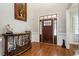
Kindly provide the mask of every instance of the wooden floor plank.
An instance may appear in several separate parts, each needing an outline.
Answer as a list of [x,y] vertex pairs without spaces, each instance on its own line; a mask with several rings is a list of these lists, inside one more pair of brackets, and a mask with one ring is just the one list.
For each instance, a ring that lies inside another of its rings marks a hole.
[[74,51],[73,53],[71,50],[63,48],[59,46],[51,44],[43,43],[33,42],[32,44],[32,48],[31,49],[27,51],[20,55],[23,56],[70,56],[74,55]]

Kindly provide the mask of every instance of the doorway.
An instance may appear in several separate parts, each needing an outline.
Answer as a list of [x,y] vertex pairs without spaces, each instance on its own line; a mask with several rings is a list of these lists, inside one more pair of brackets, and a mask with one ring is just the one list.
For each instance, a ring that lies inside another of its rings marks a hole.
[[[51,15],[49,19],[49,15],[43,16],[40,17],[40,23],[39,23],[40,24],[40,42],[44,42],[45,43],[57,44],[57,15]],[[46,17],[47,16],[47,17]]]

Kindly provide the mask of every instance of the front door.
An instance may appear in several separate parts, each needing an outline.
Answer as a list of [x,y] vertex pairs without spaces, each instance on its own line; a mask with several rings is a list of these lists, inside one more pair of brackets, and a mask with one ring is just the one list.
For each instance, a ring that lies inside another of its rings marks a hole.
[[43,40],[41,40],[45,43],[53,43],[53,19],[44,19],[46,20],[42,20],[42,35],[43,37],[42,36]]

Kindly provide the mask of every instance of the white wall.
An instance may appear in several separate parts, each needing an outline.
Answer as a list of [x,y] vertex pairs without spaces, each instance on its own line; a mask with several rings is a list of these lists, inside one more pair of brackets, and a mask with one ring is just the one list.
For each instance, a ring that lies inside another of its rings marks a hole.
[[6,24],[10,24],[13,29],[14,32],[22,32],[26,30],[27,30],[28,26],[27,27],[27,22],[26,22],[15,20],[14,15],[14,4],[7,3],[3,4],[4,3],[0,4],[0,10],[1,8],[0,13],[1,17],[0,18],[0,34],[1,34],[5,31],[3,29]]

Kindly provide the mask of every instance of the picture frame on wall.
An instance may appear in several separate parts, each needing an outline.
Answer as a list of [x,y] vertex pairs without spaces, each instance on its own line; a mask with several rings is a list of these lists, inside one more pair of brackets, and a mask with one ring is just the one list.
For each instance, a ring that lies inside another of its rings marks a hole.
[[15,18],[16,20],[27,21],[27,4],[25,3],[14,3],[15,14]]

